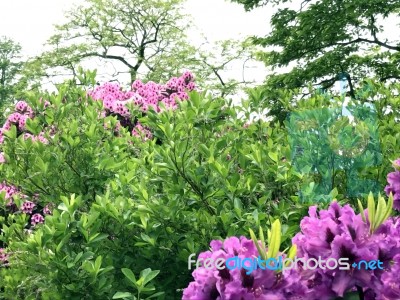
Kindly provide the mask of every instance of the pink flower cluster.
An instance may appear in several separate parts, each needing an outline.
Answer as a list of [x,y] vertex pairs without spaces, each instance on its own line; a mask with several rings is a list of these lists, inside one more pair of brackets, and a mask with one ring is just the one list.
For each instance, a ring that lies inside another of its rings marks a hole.
[[36,205],[32,202],[30,201],[26,201],[22,204],[21,208],[22,212],[24,212],[26,214],[32,214],[33,210],[34,209]]
[[23,137],[25,140],[30,139],[33,141],[38,141],[44,144],[48,144],[48,140],[45,138],[44,133],[45,132],[41,132],[40,134],[36,136],[29,133],[25,133],[23,136]]
[[[20,211],[26,214],[33,215],[31,218],[31,225],[34,226],[39,223],[43,223],[44,219],[42,215],[38,213],[32,214],[37,206],[35,203],[39,200],[38,198],[39,194],[36,194],[31,197],[31,201],[27,200],[23,202],[20,208]],[[0,184],[0,193],[5,191],[5,200],[9,201],[5,204],[9,207],[16,206],[13,199],[14,196],[18,196],[21,198],[26,199],[30,198],[26,195],[22,194],[18,188],[12,185],[8,184],[4,182]],[[54,204],[50,203],[43,208],[42,213],[45,215],[49,215],[52,213],[53,205]]]
[[[17,128],[17,136],[23,134],[24,138],[26,139],[30,138],[34,141],[39,141],[46,144],[48,143],[47,139],[44,136],[43,132],[36,136],[26,132],[26,123],[28,119],[33,119],[35,115],[33,109],[24,101],[18,101],[15,106],[15,111],[8,116],[6,121],[0,130],[0,144],[4,143],[4,133],[10,130],[14,124]],[[0,163],[6,163],[3,153],[0,153]]]
[[31,223],[34,227],[37,224],[41,223],[42,225],[44,222],[44,217],[42,215],[37,213],[38,214],[34,214],[31,218]]
[[131,132],[133,136],[144,136],[144,139],[151,139],[152,135],[148,128],[146,128],[136,120],[132,120],[132,115],[127,105],[132,105],[144,114],[151,108],[160,113],[161,109],[161,103],[167,108],[173,109],[177,108],[177,102],[189,99],[187,92],[195,89],[194,77],[191,72],[186,72],[180,77],[171,78],[165,85],[155,83],[151,81],[144,83],[140,80],[133,81],[131,91],[122,91],[118,83],[105,83],[87,94],[94,99],[103,101],[104,116],[112,115],[117,116],[120,126],[127,128]]
[[3,192],[5,192],[5,200],[8,200],[7,206],[11,206],[14,202],[13,201],[13,196],[19,194],[19,191],[15,186],[9,185],[5,182],[1,183],[0,184],[0,193]]
[[17,126],[18,130],[21,131],[25,130],[26,122],[28,118],[32,119],[34,117],[34,113],[31,107],[24,101],[19,101],[15,106],[15,112],[9,115],[3,127],[4,130],[9,130],[13,124],[14,125]]
[[50,203],[46,205],[43,209],[43,214],[47,215],[51,215],[52,214],[53,206],[54,206],[53,203]]
[[1,248],[0,249],[0,265],[3,264],[8,263],[9,255],[7,254],[5,249]]

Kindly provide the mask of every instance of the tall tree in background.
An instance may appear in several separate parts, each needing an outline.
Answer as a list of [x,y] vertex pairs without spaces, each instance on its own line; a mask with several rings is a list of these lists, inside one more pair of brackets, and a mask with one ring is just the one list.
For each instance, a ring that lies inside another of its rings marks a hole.
[[66,14],[68,22],[62,25],[56,26],[57,32],[50,38],[49,45],[53,48],[37,59],[49,67],[63,67],[76,75],[76,63],[88,58],[98,58],[103,62],[117,62],[125,68],[124,72],[129,72],[132,81],[136,79],[140,73],[168,73],[169,70],[159,70],[160,56],[166,57],[181,47],[184,39],[182,22],[183,15],[179,13],[182,0],[170,0],[166,1],[154,0],[89,0],[83,5],[77,6]]
[[[5,104],[12,99],[16,92],[16,76],[20,71],[22,66],[22,62],[20,60],[20,56],[21,46],[15,42],[11,39],[6,37],[0,37],[0,111],[2,112]],[[1,120],[2,116],[1,114],[0,118]]]
[[225,71],[232,64],[244,63],[252,58],[251,48],[238,41],[224,41],[215,46],[213,51],[209,43],[207,47],[190,44],[187,35],[187,30],[191,25],[190,17],[182,14],[184,0],[89,0],[83,5],[77,6],[67,13],[68,22],[63,25],[56,26],[56,33],[48,41],[48,50],[28,62],[24,71],[26,79],[30,81],[30,86],[36,80],[36,87],[46,77],[50,79],[56,76],[76,76],[78,67],[95,61],[100,65],[106,65],[115,70],[113,77],[123,73],[128,73],[131,82],[138,78],[158,82],[162,82],[180,73],[185,69],[189,69],[197,75],[196,81],[201,87],[214,90],[221,96],[225,96],[234,92],[245,84],[250,83],[245,79],[232,79]]
[[344,77],[348,84],[348,95],[354,98],[356,94],[355,90],[365,76],[375,76],[383,82],[393,79],[400,79],[400,63],[399,22],[400,0],[304,0],[298,1],[276,0],[269,1],[261,0],[231,0],[245,5],[246,11],[268,3],[280,5],[271,20],[271,33],[265,37],[254,38],[254,44],[265,46],[267,51],[261,54],[260,58],[273,69],[282,67],[295,66],[288,71],[273,74],[267,78],[265,89],[266,94],[272,108],[277,114],[282,107],[280,103],[273,95],[278,88],[288,89],[305,88],[310,84],[326,89],[332,87],[339,78]]

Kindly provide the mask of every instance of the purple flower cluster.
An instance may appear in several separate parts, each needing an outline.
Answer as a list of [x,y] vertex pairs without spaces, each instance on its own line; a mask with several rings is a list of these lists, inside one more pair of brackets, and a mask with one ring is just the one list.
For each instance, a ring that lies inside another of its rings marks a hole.
[[157,112],[161,111],[161,103],[168,108],[174,109],[178,106],[176,101],[188,100],[188,96],[187,92],[195,89],[194,76],[189,72],[185,72],[180,78],[173,77],[164,85],[155,83],[151,81],[144,83],[140,80],[133,81],[131,91],[123,91],[118,83],[106,83],[96,88],[87,94],[94,99],[102,101],[104,109],[103,116],[116,115],[119,122],[119,126],[126,128],[131,132],[133,136],[144,136],[144,139],[150,139],[152,136],[150,131],[133,118],[131,113],[127,105],[132,105],[143,114],[147,112],[151,106]]
[[[318,211],[316,206],[310,207],[308,216],[301,221],[301,232],[296,235],[292,241],[298,248],[296,258],[322,260],[347,258],[350,268],[346,270],[323,268],[308,269],[299,261],[296,268],[280,272],[257,269],[247,276],[244,269],[222,270],[200,267],[193,272],[194,279],[184,291],[182,299],[187,300],[261,299],[278,300],[290,299],[327,300],[343,297],[346,293],[362,289],[366,300],[400,300],[400,279],[398,275],[400,271],[400,218],[389,218],[372,233],[368,219],[363,221],[361,214],[356,214],[348,204],[342,207],[334,201],[327,210]],[[258,257],[258,252],[252,241],[245,238],[230,237],[223,242],[219,241],[211,241],[211,251],[203,252],[198,256],[204,260],[211,257],[215,261],[220,258],[225,260],[230,257],[238,256],[242,258],[249,257]],[[355,268],[350,265],[362,261],[378,260],[382,263],[383,269],[375,269]]]
[[381,292],[379,297],[378,300],[399,299],[400,299],[400,286],[399,282],[400,266],[400,255],[396,255],[393,259],[393,266],[390,271],[383,273],[381,277],[382,285],[382,287],[380,291]]
[[[264,270],[259,268],[255,270],[250,274],[246,274],[246,270],[237,268],[232,270],[225,268],[221,270],[214,268],[209,268],[199,267],[193,273],[194,281],[190,283],[183,293],[183,300],[242,300],[252,300],[261,299],[280,300],[309,299],[309,290],[298,274],[295,270],[286,270],[281,273],[276,272],[267,268]],[[258,252],[252,240],[242,237],[230,237],[223,242],[215,240],[210,243],[211,251],[207,251],[200,254],[199,258],[205,259],[210,258],[214,260],[221,259],[225,261],[229,258],[237,256],[242,259],[245,258],[258,257]]]
[[388,184],[385,188],[385,191],[388,196],[391,192],[392,193],[394,198],[394,202],[393,206],[395,210],[400,210],[400,159],[398,159],[393,162],[393,165],[395,169],[395,171],[388,174],[387,177]]
[[[353,209],[348,205],[342,207],[334,201],[327,210],[320,210],[318,214],[316,206],[310,207],[308,217],[303,218],[300,225],[302,231],[293,238],[293,242],[298,248],[297,257],[318,259],[320,257],[324,260],[331,258],[347,258],[350,265],[361,261],[380,260],[383,264],[384,270],[377,269],[371,270],[352,268],[348,270],[331,270],[318,268],[312,271],[304,270],[302,276],[315,291],[316,297],[324,299],[333,299],[357,288],[361,288],[369,299],[379,299],[381,291],[387,288],[382,280],[382,274],[386,274],[391,268],[393,260],[400,252],[400,219],[387,219],[376,231],[371,233],[368,221],[364,222],[360,214],[356,215]],[[399,286],[400,281],[398,278],[395,282]],[[382,298],[386,299],[400,299],[398,298]]]

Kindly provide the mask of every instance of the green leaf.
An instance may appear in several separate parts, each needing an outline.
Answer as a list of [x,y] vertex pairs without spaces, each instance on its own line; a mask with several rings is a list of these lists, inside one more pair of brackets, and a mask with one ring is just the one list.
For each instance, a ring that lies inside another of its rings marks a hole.
[[394,199],[392,193],[390,193],[388,201],[388,204],[386,208],[386,212],[384,216],[384,218],[382,222],[383,222],[387,219],[388,219],[392,212]]
[[380,194],[378,196],[378,202],[376,212],[376,214],[374,226],[374,230],[378,228],[382,223],[384,221],[385,215],[387,212],[386,207],[386,203],[383,197],[382,198]]
[[121,270],[122,272],[136,288],[137,285],[137,281],[135,277],[135,276],[131,270],[126,268],[122,268]]
[[266,256],[266,251],[265,246],[266,244],[264,234],[261,226],[259,226],[259,233],[261,244],[262,253],[265,258]]
[[279,161],[278,160],[278,154],[274,152],[268,152],[268,156],[275,162]]
[[250,235],[251,238],[258,251],[258,252],[263,259],[264,260],[266,260],[266,255],[261,246],[259,245],[258,240],[253,231],[251,230],[253,229],[249,229]]
[[366,218],[365,214],[364,209],[360,200],[358,200],[358,205],[360,212],[363,222],[366,222]]
[[348,292],[350,293],[346,293],[343,298],[343,300],[359,300],[360,298],[359,293],[357,292]]
[[281,225],[279,220],[277,220],[272,224],[271,233],[271,238],[268,247],[267,259],[272,258],[276,258],[280,248],[281,240],[281,234],[282,236],[281,229]]
[[159,296],[164,295],[164,292],[158,292],[146,298],[147,299],[151,299]]
[[112,299],[117,299],[130,298],[134,297],[132,296],[134,295],[128,292],[118,292],[116,293],[115,293]]
[[5,130],[3,134],[13,140],[15,140],[17,136],[17,132],[16,127],[15,125],[12,125],[10,129],[11,130],[6,131]]
[[368,198],[368,217],[370,224],[371,231],[373,230],[373,226],[375,218],[375,205],[374,198],[372,192],[370,192]]
[[144,278],[143,281],[143,286],[144,286],[149,282],[155,278],[159,273],[161,271],[157,270],[152,271],[149,267],[141,272],[141,277]]
[[101,267],[102,261],[102,256],[98,256],[95,261],[94,268],[95,268],[95,272],[97,275]]
[[297,247],[298,246],[294,245],[289,249],[288,256],[286,256],[290,259],[294,259],[297,253]]

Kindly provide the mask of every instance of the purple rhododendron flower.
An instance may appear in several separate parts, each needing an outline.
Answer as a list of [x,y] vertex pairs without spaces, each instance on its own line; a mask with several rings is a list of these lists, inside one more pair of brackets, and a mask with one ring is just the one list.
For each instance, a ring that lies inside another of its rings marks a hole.
[[385,187],[385,191],[388,196],[391,192],[393,194],[394,202],[393,206],[395,210],[400,210],[400,159],[398,159],[393,162],[393,166],[396,170],[392,172],[387,175],[387,179],[388,185]]
[[[334,298],[341,297],[346,293],[360,287],[374,299],[379,296],[377,291],[381,290],[385,283],[380,280],[383,273],[391,268],[392,261],[396,255],[400,254],[400,219],[387,219],[375,232],[371,233],[369,223],[363,221],[360,214],[356,215],[353,209],[348,205],[341,207],[337,202],[333,202],[327,210],[322,210],[318,213],[315,206],[309,208],[309,217],[304,217],[300,224],[301,230],[291,241],[298,246],[297,256],[306,258],[320,258],[326,260],[330,258],[347,258],[351,270],[344,270],[336,269],[332,270],[318,268],[314,271],[306,270],[302,273],[303,278],[309,276],[309,287],[326,295],[330,295]],[[381,260],[384,271],[378,268],[374,270],[359,269],[351,267],[352,263],[357,263],[361,261]],[[396,284],[400,283],[399,278]]]
[[[227,268],[219,270],[214,266],[213,268],[206,268],[202,266],[192,272],[194,279],[184,291],[182,300],[213,300],[244,299],[248,300],[265,299],[275,300],[306,299],[310,299],[310,291],[296,270],[285,270],[281,272],[277,272],[269,269],[265,270],[258,268],[247,274],[246,269],[242,269],[236,268],[231,270]],[[204,252],[199,255],[199,259],[204,259],[211,258],[214,262],[220,259],[226,260],[236,256],[242,259],[258,257],[259,254],[252,240],[242,237],[230,237],[223,242],[215,240],[210,243],[211,250]]]
[[396,300],[400,299],[400,286],[399,282],[400,266],[400,255],[396,255],[394,258],[394,263],[390,271],[386,272],[381,276],[382,286],[379,297],[378,296],[377,300]]

